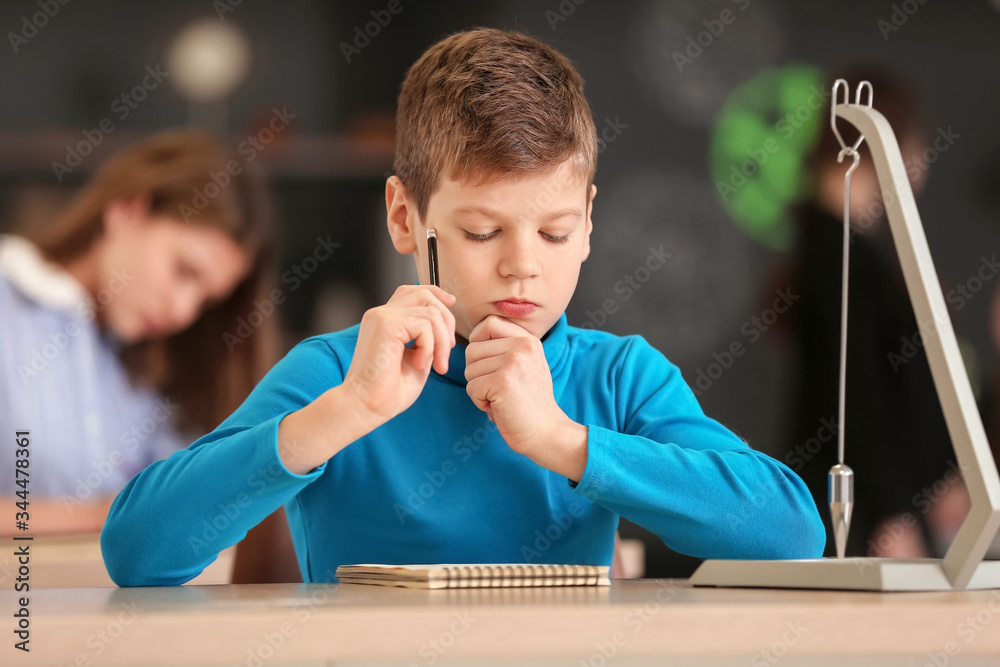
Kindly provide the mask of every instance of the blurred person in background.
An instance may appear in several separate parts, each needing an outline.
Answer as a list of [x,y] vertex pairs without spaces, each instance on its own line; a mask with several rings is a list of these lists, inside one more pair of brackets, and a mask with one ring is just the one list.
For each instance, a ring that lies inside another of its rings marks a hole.
[[[2,238],[0,253],[0,427],[12,437],[15,430],[30,430],[28,484],[17,485],[14,453],[0,458],[0,495],[8,508],[24,498],[14,494],[28,490],[31,534],[98,531],[117,492],[136,473],[217,426],[244,398],[275,361],[276,325],[267,317],[249,338],[233,338],[236,322],[271,294],[273,231],[272,213],[265,183],[234,153],[210,135],[193,131],[165,131],[133,146],[108,159],[51,225]],[[2,532],[16,532],[13,520]]]
[[[979,401],[980,412],[995,464],[1000,468],[1000,365],[996,360],[983,381]],[[954,536],[972,506],[965,485],[955,485],[947,489],[940,502],[946,510],[940,516],[940,531],[947,536]],[[1000,288],[994,292],[990,318],[990,331],[994,352],[1000,352]],[[1000,559],[1000,533],[995,538],[986,556],[991,559]]]
[[[930,529],[943,505],[921,494],[953,473],[954,456],[928,363],[919,333],[887,222],[876,172],[867,143],[861,143],[861,160],[851,179],[848,330],[845,431],[845,462],[855,472],[855,501],[846,555],[886,557],[923,557],[933,555],[938,541]],[[837,163],[840,145],[826,122],[807,164],[813,183],[811,198],[796,206],[797,236],[791,255],[777,271],[767,295],[777,286],[801,297],[780,324],[792,353],[792,375],[785,463],[800,474],[812,492],[827,529],[826,556],[836,554],[827,499],[827,474],[838,458],[838,398],[840,353],[844,175],[853,158]],[[863,79],[873,83],[874,107],[885,116],[896,135],[913,191],[919,192],[925,181],[927,164],[919,157],[929,142],[916,95],[894,76],[874,67],[857,67],[829,79],[846,78],[851,94]],[[846,145],[852,145],[859,133],[845,121],[837,122]],[[829,106],[820,118],[829,118]]]

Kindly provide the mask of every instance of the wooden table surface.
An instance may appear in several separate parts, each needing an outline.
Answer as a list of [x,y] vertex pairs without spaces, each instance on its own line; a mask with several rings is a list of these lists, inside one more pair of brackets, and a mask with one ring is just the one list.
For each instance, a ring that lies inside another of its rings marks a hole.
[[[30,584],[33,589],[44,588],[110,587],[114,585],[107,572],[101,552],[99,533],[34,537],[31,541],[4,540],[5,545],[0,555],[0,590],[13,590],[19,566],[15,552],[20,545],[30,545]],[[222,584],[230,582],[235,550],[235,546],[220,552],[218,558],[190,584]]]
[[715,665],[842,665],[846,656],[868,656],[877,665],[1000,665],[1000,591],[884,594],[849,592],[692,588],[683,580],[618,580],[610,587],[598,587],[424,591],[359,585],[311,584],[214,585],[161,588],[90,588],[33,590],[30,595],[30,655],[12,648],[18,593],[0,591],[5,644],[0,651],[2,665],[268,665],[574,665],[660,665],[673,656],[674,664]]

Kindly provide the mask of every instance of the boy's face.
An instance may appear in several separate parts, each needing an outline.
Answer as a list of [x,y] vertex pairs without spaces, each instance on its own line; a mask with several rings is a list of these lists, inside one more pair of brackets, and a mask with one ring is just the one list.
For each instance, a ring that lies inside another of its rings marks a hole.
[[[570,159],[551,172],[506,179],[479,185],[445,179],[430,198],[424,224],[407,224],[409,241],[401,247],[398,229],[392,233],[398,251],[413,251],[421,284],[429,284],[426,245],[426,228],[433,227],[437,232],[440,286],[458,298],[451,310],[456,317],[456,334],[468,339],[470,332],[490,314],[505,317],[540,339],[564,312],[577,286],[581,264],[589,254],[589,240],[592,229],[591,210],[596,187],[588,185]],[[412,207],[407,218],[416,219],[416,208]],[[390,231],[394,230],[390,206]]]

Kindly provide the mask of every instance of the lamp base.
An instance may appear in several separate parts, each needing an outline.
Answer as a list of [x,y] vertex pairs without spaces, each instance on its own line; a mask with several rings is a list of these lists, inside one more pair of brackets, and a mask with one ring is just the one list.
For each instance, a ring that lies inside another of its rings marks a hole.
[[979,564],[968,586],[959,590],[953,587],[943,571],[941,559],[858,558],[830,558],[799,560],[708,560],[701,564],[690,579],[690,583],[699,586],[884,591],[933,591],[976,590],[1000,588],[1000,561],[984,561]]

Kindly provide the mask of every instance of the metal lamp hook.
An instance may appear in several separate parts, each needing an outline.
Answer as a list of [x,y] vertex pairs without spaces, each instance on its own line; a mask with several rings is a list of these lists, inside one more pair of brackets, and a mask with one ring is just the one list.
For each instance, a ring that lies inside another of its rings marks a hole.
[[[851,174],[858,165],[859,157],[857,150],[864,140],[864,134],[860,135],[853,145],[848,147],[836,126],[836,106],[841,103],[849,104],[850,99],[848,82],[844,79],[837,79],[834,83],[832,91],[832,98],[830,110],[830,122],[831,128],[841,147],[840,151],[837,157],[837,162],[842,162],[845,156],[854,156],[854,164],[849,168],[847,175]],[[863,88],[868,90],[867,101],[863,104],[871,109],[873,101],[873,88],[870,82],[866,80],[859,83],[855,93],[855,105],[862,105],[861,97]],[[837,100],[838,91],[842,84],[844,88],[843,103]]]

